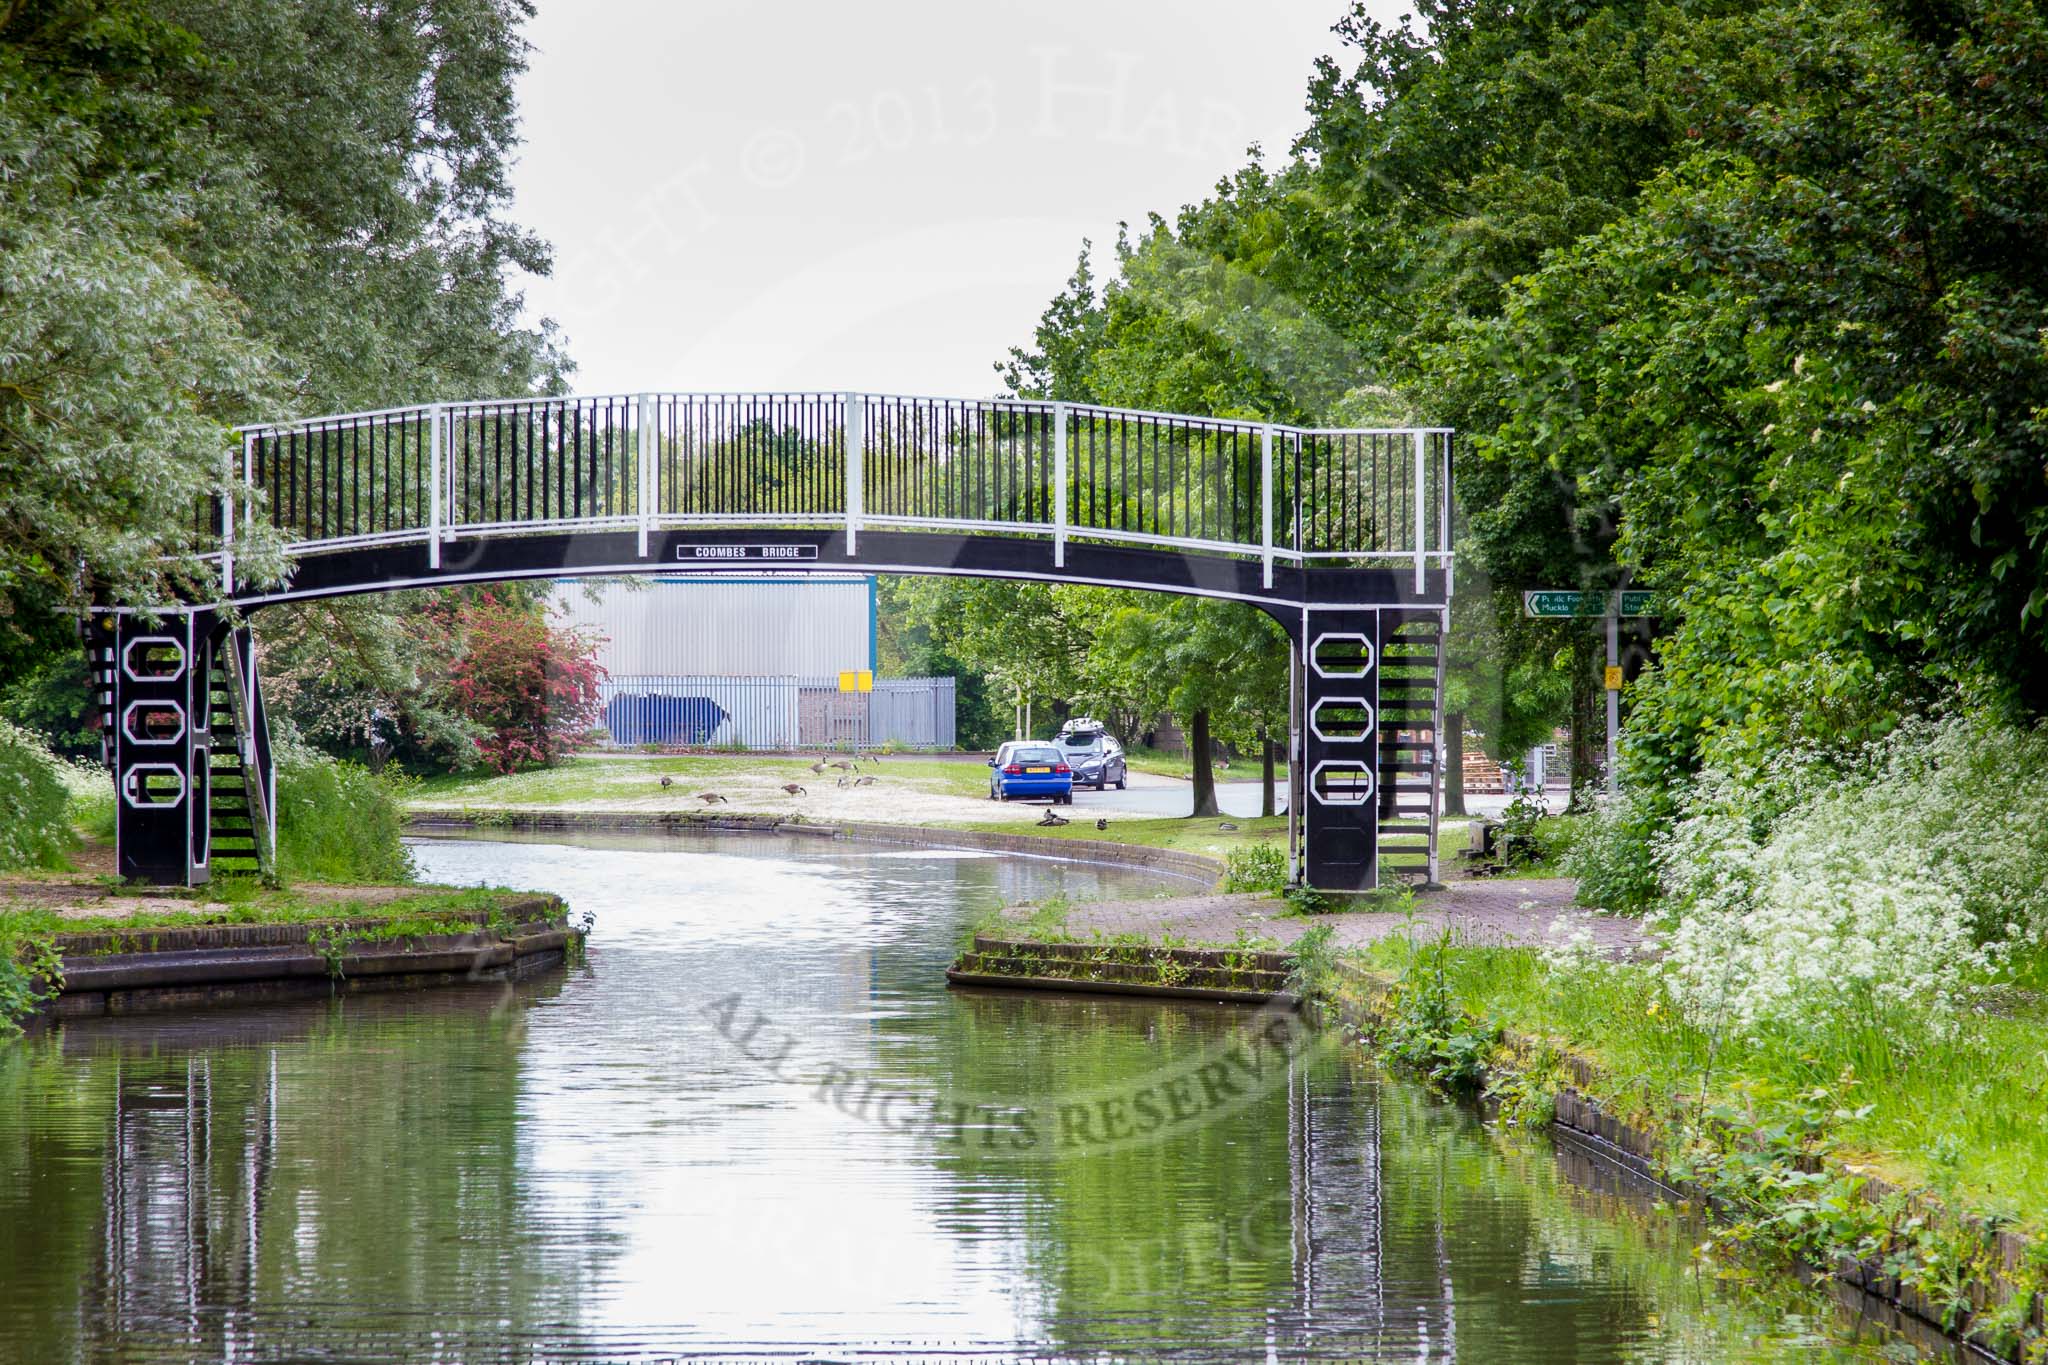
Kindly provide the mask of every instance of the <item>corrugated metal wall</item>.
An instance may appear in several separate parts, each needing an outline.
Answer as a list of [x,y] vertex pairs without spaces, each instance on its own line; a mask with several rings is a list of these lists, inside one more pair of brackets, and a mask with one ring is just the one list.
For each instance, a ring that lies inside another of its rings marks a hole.
[[617,583],[557,585],[554,597],[557,622],[588,629],[604,638],[598,661],[613,675],[669,678],[815,676],[875,667],[873,579],[859,575],[807,575],[799,577],[677,576],[656,577],[645,587]]
[[841,693],[833,677],[612,676],[601,685],[603,721],[615,745],[629,747],[648,744],[777,749],[867,748],[893,743],[916,748],[952,748],[956,743],[954,678],[876,679],[872,693]]

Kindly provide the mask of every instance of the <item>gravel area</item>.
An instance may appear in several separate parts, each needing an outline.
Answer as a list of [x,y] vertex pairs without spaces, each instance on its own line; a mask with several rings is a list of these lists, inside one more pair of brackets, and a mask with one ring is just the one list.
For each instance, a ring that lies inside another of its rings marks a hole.
[[[1583,925],[1603,951],[1618,958],[1632,954],[1642,939],[1640,921],[1597,914],[1572,905],[1573,883],[1565,878],[1460,882],[1439,891],[1418,894],[1414,915],[1358,911],[1311,917],[1282,917],[1283,903],[1267,896],[1243,894],[1079,903],[1068,914],[1067,929],[1077,934],[1172,933],[1188,940],[1232,942],[1241,930],[1289,943],[1316,925],[1333,925],[1337,946],[1357,946],[1403,932],[1432,937],[1447,927],[1462,941],[1475,944],[1543,946],[1558,941],[1553,926],[1564,915],[1573,930]],[[1011,912],[1019,918],[1030,915],[1028,906]]]

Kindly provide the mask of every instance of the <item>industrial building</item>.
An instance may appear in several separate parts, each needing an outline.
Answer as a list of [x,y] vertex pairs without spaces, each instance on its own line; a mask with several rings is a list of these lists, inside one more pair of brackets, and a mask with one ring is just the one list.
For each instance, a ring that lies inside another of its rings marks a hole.
[[556,584],[555,620],[601,639],[598,660],[605,669],[602,722],[613,745],[763,749],[863,748],[893,744],[917,748],[952,748],[955,743],[955,684],[952,678],[874,678],[877,661],[876,583],[872,575],[749,576],[718,574]]

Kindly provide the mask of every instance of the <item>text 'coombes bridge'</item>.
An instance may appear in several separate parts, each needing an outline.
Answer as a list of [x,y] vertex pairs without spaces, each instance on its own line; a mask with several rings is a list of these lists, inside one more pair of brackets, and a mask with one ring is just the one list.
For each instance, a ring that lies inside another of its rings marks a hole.
[[[657,394],[443,403],[266,424],[241,430],[233,490],[196,510],[218,591],[155,614],[108,608],[94,612],[91,642],[119,796],[119,864],[124,875],[165,883],[204,882],[215,862],[266,860],[275,810],[260,682],[244,614],[280,601],[502,579],[654,573],[684,562],[710,569],[901,572],[1087,584],[1235,599],[1270,613],[1294,641],[1291,755],[1301,782],[1298,865],[1311,886],[1351,890],[1378,882],[1382,833],[1414,834],[1412,870],[1435,879],[1443,635],[1452,583],[1451,432],[1444,428],[1330,429],[1027,400],[964,400],[844,393]],[[292,569],[284,583],[249,583],[237,570],[248,545],[281,537]]]

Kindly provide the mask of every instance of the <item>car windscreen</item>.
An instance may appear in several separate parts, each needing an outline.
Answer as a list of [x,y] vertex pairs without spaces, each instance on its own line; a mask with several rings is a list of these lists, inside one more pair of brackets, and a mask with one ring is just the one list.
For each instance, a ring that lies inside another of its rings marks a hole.
[[1102,737],[1100,731],[1073,731],[1062,736],[1060,742],[1065,746],[1071,748],[1092,748]]

